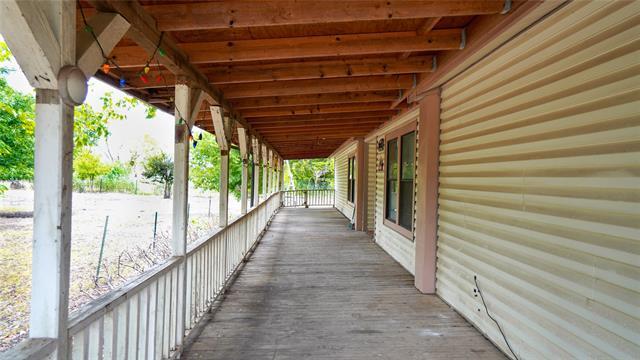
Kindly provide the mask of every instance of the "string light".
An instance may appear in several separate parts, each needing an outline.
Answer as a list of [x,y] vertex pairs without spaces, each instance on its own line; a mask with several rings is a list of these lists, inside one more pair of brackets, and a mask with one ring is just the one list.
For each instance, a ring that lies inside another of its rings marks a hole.
[[[115,60],[115,59],[107,57],[102,46],[99,41],[92,27],[87,23],[83,8],[82,7],[79,0],[77,0],[77,5],[80,10],[81,15],[84,25],[84,30],[92,35],[101,52],[104,62],[101,68],[106,75],[110,72],[111,68],[110,64],[114,65],[120,74],[119,82],[119,88],[125,88],[127,81],[122,70]],[[138,73],[141,80],[144,84],[148,84],[149,80],[148,74],[151,72],[150,64],[155,57],[158,67],[158,73],[155,78],[155,81],[159,83],[164,82],[165,88],[169,88],[160,63],[156,56],[159,55],[162,57],[166,56],[166,52],[161,47],[164,35],[164,32],[161,32],[156,46],[153,52],[146,62],[142,71]],[[178,124],[184,124],[185,122],[179,110],[175,105],[174,97],[170,97],[170,101],[179,116]],[[189,126],[186,127],[189,133],[189,140],[193,142],[193,148],[197,146],[198,141],[194,140],[193,135]],[[200,133],[198,139],[202,140],[202,133]]]
[[[79,0],[77,0],[77,7],[79,8],[84,26],[84,30],[91,35],[98,46],[105,63],[100,67],[104,74],[108,74],[111,69],[111,64],[114,65],[120,74],[119,84],[120,88],[124,88],[127,82],[124,73],[114,58],[108,58],[93,29],[88,23],[82,6]],[[149,65],[158,52],[161,56],[165,56],[164,50],[160,48],[165,33],[161,31],[158,42],[152,54],[146,62],[141,73],[149,74],[151,70]],[[149,82],[149,77],[145,75],[140,75],[141,81],[146,84]],[[159,82],[162,75],[158,75],[155,79]]]

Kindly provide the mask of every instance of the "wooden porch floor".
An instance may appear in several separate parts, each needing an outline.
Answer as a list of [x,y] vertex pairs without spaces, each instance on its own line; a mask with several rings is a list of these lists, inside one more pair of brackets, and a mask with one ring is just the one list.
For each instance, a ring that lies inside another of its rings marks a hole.
[[182,356],[188,359],[504,359],[503,355],[487,340],[436,296],[422,295],[413,287],[413,277],[375,244],[363,233],[348,230],[346,220],[335,209],[300,209],[284,208],[276,215],[269,230],[233,285],[219,308],[201,329],[201,333]]

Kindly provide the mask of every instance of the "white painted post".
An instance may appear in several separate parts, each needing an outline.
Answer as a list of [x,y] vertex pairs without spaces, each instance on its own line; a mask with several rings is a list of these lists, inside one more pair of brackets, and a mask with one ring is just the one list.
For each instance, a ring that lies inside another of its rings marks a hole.
[[225,119],[221,107],[217,106],[211,106],[210,109],[216,136],[216,140],[220,149],[220,167],[219,218],[219,226],[223,228],[228,225],[228,196],[229,174],[229,144],[230,140],[229,131],[229,119]]
[[71,230],[73,129],[73,108],[60,100],[57,77],[62,66],[76,64],[75,1],[63,1],[42,3],[25,1],[7,0],[0,2],[0,30],[30,83],[36,90],[36,112],[34,170],[34,219],[32,261],[30,325],[29,337],[57,339],[56,359],[67,359],[69,347],[67,333]]
[[272,149],[268,148],[267,151],[267,157],[266,168],[267,174],[266,178],[267,186],[265,193],[266,193],[267,197],[272,193],[273,169],[273,153]]
[[186,240],[188,221],[187,217],[188,191],[188,170],[189,148],[189,138],[191,89],[184,83],[175,83],[175,120],[174,165],[173,204],[172,252],[173,256],[184,256],[186,253]]
[[175,287],[172,291],[176,291],[177,297],[176,312],[176,330],[175,335],[176,346],[181,347],[185,330],[186,300],[186,252],[188,221],[188,182],[189,148],[189,130],[192,124],[191,113],[191,105],[192,91],[183,79],[179,79],[175,86],[175,120],[174,167],[173,202],[172,251],[172,255],[181,257],[182,261],[177,272],[177,279]]
[[263,175],[262,192],[264,196],[263,198],[266,199],[268,191],[267,185],[268,175],[268,148],[265,143],[262,146],[262,158],[263,156],[262,163]]
[[253,146],[254,172],[253,170],[254,181],[254,185],[252,190],[253,192],[253,200],[254,206],[258,206],[260,199],[259,185],[260,183],[261,161],[262,160],[261,151],[262,147],[258,138],[253,136],[252,140]]
[[72,187],[73,137],[73,108],[62,103],[56,90],[36,89],[36,115],[34,173],[34,220],[32,266],[32,284],[29,337],[34,338],[58,338],[58,359],[66,358],[68,347],[67,331],[70,264]]
[[241,214],[243,215],[247,213],[248,189],[248,158],[250,150],[250,141],[248,133],[246,129],[242,127],[238,126],[238,133],[240,152],[242,164],[241,177]]
[[281,157],[279,160],[280,173],[279,184],[279,191],[285,190],[284,189],[284,161]]

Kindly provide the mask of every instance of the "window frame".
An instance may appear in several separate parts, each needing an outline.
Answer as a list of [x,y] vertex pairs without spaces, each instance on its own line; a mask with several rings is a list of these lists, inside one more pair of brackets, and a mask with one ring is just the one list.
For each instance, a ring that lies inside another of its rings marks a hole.
[[[348,160],[347,169],[347,202],[353,205],[355,203],[356,195],[355,197],[356,187],[356,158],[355,153],[348,155],[347,162]],[[351,178],[353,174],[353,179]]]
[[[383,206],[383,225],[393,230],[409,240],[413,242],[413,235],[415,227],[415,188],[417,145],[417,125],[415,121],[412,122],[384,135],[384,144],[385,142],[383,169],[384,183]],[[400,184],[402,173],[401,165],[402,149],[402,137],[412,132],[415,132],[414,155],[414,174],[412,182],[412,220],[411,231],[400,225]],[[396,138],[397,141],[397,154],[398,172],[396,180],[398,184],[398,189],[396,199],[398,210],[395,223],[391,220],[387,219],[387,200],[388,184],[387,171],[388,161],[387,157],[388,153],[388,143]]]

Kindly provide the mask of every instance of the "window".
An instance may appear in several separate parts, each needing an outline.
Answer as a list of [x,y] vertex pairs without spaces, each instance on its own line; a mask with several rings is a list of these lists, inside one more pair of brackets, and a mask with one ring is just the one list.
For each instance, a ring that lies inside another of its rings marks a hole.
[[355,183],[356,176],[355,171],[356,173],[356,161],[355,156],[348,158],[348,176],[347,183],[348,181],[347,196],[347,200],[352,203],[356,202],[355,201],[355,187],[356,181]]
[[387,137],[386,142],[385,196],[385,224],[397,230],[410,238],[413,227],[414,189],[415,155],[415,130],[405,129],[405,131]]

